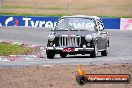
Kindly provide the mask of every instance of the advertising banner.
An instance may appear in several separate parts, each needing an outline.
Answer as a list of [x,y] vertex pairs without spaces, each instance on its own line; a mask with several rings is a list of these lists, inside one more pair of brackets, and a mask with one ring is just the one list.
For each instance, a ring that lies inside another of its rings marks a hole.
[[121,18],[120,26],[120,30],[132,30],[132,18]]
[[53,27],[56,25],[56,24],[59,17],[39,17],[25,16],[0,16],[0,26],[18,26],[33,27],[50,27],[48,28]]
[[[0,26],[17,26],[32,27],[42,27],[51,28],[55,27],[57,22],[60,17],[53,17],[39,16],[0,16]],[[101,18],[103,22],[106,29],[120,29],[120,18]]]
[[101,18],[103,22],[106,29],[115,29],[113,30],[118,29],[119,31],[120,27],[120,18]]

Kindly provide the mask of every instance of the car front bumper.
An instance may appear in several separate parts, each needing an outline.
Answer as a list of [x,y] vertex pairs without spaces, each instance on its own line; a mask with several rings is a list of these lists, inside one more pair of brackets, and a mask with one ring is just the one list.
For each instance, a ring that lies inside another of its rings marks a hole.
[[[65,48],[71,48],[69,47],[46,47],[46,50],[58,51],[62,51],[63,53],[64,49]],[[74,48],[75,53],[76,52],[81,51],[93,51],[95,49],[93,48]],[[72,48],[73,48],[73,47],[72,46]]]

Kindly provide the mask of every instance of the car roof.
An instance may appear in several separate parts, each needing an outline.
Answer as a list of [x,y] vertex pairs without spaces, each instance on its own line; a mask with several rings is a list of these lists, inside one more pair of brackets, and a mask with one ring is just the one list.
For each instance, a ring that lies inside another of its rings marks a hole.
[[76,17],[81,18],[91,18],[96,20],[100,20],[100,18],[96,16],[92,16],[82,15],[75,15],[71,16],[64,16],[60,18],[72,18]]

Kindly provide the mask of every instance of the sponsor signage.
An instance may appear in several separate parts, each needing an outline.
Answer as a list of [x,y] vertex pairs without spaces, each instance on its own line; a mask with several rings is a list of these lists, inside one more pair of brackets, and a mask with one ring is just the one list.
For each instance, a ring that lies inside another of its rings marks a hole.
[[120,29],[120,18],[101,18],[104,24],[104,27],[107,29]]
[[33,27],[47,27],[51,28],[55,26],[56,26],[57,21],[59,17],[39,17],[25,16],[0,16],[0,26],[18,26]]
[[[39,16],[0,16],[0,26],[17,26],[32,27],[42,27],[51,28],[55,27],[57,22],[60,17],[53,17]],[[106,29],[120,29],[120,18],[101,18],[103,22]]]
[[121,30],[132,30],[132,18],[121,18],[120,29]]

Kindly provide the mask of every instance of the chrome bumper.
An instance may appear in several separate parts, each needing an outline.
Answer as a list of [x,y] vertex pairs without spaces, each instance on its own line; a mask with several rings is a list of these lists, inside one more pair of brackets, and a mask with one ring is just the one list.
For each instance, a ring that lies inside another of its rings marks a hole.
[[[75,51],[93,51],[95,49],[93,48],[75,48]],[[63,51],[64,48],[62,47],[46,47],[46,50],[58,50]]]

